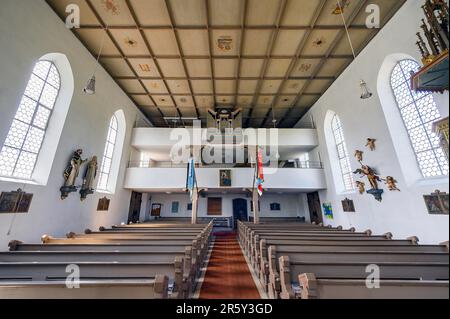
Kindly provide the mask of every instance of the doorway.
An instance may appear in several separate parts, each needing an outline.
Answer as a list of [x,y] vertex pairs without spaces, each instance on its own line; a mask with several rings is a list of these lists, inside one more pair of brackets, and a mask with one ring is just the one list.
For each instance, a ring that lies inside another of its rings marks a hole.
[[323,222],[321,204],[319,194],[318,192],[314,192],[312,193],[308,193],[307,196],[308,203],[310,214],[311,223],[312,222],[314,222],[318,224]]
[[141,209],[142,199],[143,194],[141,193],[135,192],[133,191],[131,196],[129,213],[128,218],[128,224],[132,223],[136,223],[139,222]]
[[154,203],[156,204],[152,204],[151,211],[151,217],[155,217],[155,219],[159,219],[157,218],[161,217],[162,204]]
[[248,204],[246,199],[234,199],[233,202],[233,212],[234,228],[238,227],[237,226],[237,221],[239,220],[245,222],[249,221],[248,220]]

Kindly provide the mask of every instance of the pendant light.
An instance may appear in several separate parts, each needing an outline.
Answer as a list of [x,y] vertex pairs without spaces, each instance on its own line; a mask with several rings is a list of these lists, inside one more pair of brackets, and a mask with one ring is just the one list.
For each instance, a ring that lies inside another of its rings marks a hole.
[[[339,10],[336,12],[339,12],[342,18],[345,29],[347,36],[352,52],[354,60],[356,59],[356,54],[351,39],[346,20],[345,21],[344,11],[342,6],[340,2],[340,0],[337,0],[337,5]],[[360,81],[361,99],[368,99],[372,97],[373,95],[370,91],[368,87],[366,82],[362,79]]]
[[94,95],[96,91],[96,81],[95,74],[97,70],[99,64],[99,60],[101,56],[105,43],[106,36],[108,29],[107,25],[103,34],[100,48],[93,74],[89,80],[88,81],[85,87],[83,88],[83,92],[88,95]]

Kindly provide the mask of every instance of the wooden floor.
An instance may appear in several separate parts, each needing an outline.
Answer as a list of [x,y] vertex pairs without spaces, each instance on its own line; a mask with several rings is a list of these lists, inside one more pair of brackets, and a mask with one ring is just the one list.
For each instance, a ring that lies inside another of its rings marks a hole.
[[216,237],[213,249],[200,294],[200,299],[260,299],[260,296],[242,252],[236,237],[236,233],[218,233]]

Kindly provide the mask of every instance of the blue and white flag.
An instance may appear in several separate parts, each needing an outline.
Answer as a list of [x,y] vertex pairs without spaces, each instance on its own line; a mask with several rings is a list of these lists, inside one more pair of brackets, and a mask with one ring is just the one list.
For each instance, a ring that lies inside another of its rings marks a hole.
[[187,189],[189,190],[191,201],[193,197],[193,195],[195,184],[195,163],[194,158],[190,158],[189,161],[188,165],[187,180]]

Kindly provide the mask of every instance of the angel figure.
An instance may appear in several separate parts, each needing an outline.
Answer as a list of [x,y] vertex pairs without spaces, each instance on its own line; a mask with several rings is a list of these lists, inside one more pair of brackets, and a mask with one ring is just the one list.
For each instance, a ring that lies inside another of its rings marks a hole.
[[356,185],[358,188],[360,194],[364,194],[365,192],[365,183],[358,181],[357,180]]
[[354,155],[356,159],[358,162],[362,162],[363,160],[363,156],[364,152],[359,150],[356,150],[355,153],[355,155]]
[[401,191],[397,186],[398,181],[393,177],[391,176],[387,176],[384,180],[387,186],[388,190],[393,191]]
[[358,169],[353,173],[356,174],[361,174],[363,178],[365,175],[368,179],[371,186],[373,190],[378,190],[379,188],[377,183],[382,181],[375,170],[368,166],[364,165],[360,168],[362,169]]
[[368,138],[367,141],[366,147],[368,147],[371,151],[375,151],[376,147],[375,143],[376,141],[376,139],[370,138]]

